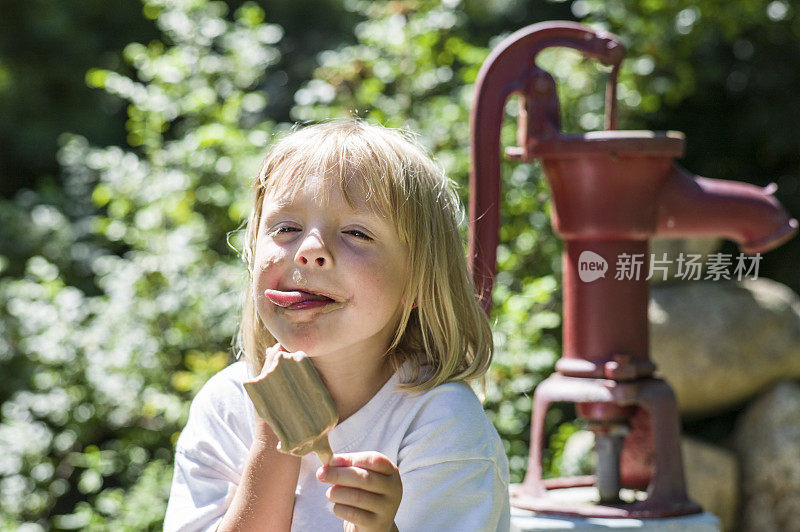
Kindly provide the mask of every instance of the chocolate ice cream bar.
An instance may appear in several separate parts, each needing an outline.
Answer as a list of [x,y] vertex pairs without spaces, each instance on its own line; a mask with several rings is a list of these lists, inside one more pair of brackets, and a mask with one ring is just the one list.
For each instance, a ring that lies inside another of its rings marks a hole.
[[303,353],[291,354],[283,352],[265,363],[265,367],[257,378],[244,382],[244,386],[255,406],[257,412],[272,428],[279,440],[278,450],[292,455],[301,456],[314,450],[323,464],[327,464],[333,456],[327,436],[338,420],[336,409],[328,392],[310,361]]

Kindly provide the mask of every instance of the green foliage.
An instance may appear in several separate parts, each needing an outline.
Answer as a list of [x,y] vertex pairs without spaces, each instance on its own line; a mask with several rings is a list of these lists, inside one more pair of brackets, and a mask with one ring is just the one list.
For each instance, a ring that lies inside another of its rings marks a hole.
[[[2,419],[0,423],[0,517],[8,523],[32,522],[57,529],[159,529],[168,492],[174,440],[186,420],[189,401],[205,380],[229,362],[228,347],[235,328],[244,270],[228,247],[228,234],[236,230],[248,208],[248,185],[274,127],[257,117],[267,100],[254,86],[279,56],[280,27],[264,23],[262,10],[247,3],[228,18],[226,5],[218,2],[153,0],[144,5],[162,32],[165,40],[127,46],[125,54],[137,75],[133,78],[101,69],[88,72],[88,82],[127,101],[129,149],[91,147],[83,137],[66,136],[59,157],[65,171],[65,198],[48,205],[45,194],[24,194],[17,204],[3,203],[0,212],[20,233],[4,235],[7,264],[25,263],[22,274],[0,279],[0,323],[3,329],[0,359],[4,376]],[[82,290],[66,283],[61,271],[87,272],[92,280]]]
[[134,40],[154,38],[157,33],[152,23],[139,15],[142,5],[136,0],[119,0],[111,3],[101,0],[53,0],[45,2],[24,2],[4,1],[0,9],[4,23],[0,42],[0,195],[7,197],[23,186],[30,187],[33,182],[43,183],[46,177],[54,178],[57,171],[56,155],[58,136],[65,131],[78,131],[97,142],[102,138],[104,143],[124,143],[124,135],[119,125],[121,102],[105,94],[90,89],[82,83],[83,73],[92,66],[103,65],[109,68],[119,68],[118,53],[124,45]]

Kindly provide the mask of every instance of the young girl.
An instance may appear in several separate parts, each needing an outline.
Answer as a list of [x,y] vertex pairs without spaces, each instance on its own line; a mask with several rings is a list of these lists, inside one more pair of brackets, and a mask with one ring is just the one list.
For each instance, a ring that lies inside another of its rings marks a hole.
[[[255,204],[248,222],[243,256],[250,273],[239,337],[246,362],[236,362],[211,378],[192,402],[188,422],[177,443],[174,476],[164,530],[266,530],[347,531],[492,531],[509,529],[508,465],[501,441],[467,382],[485,374],[492,356],[490,326],[474,295],[458,230],[460,206],[448,180],[416,143],[396,132],[356,120],[304,127],[274,144],[253,183]],[[306,353],[331,394],[340,420],[329,435],[335,459],[323,468],[315,453],[296,458],[276,451],[277,437],[257,414],[241,383],[261,372],[265,359],[282,351]]]

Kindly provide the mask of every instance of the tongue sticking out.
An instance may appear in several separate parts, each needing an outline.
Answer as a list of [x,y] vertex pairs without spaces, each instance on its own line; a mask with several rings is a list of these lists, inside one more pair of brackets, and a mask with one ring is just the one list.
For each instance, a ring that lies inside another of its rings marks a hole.
[[274,304],[281,307],[289,307],[298,303],[310,301],[315,301],[334,302],[334,300],[326,296],[300,291],[283,291],[267,289],[264,293],[267,298]]

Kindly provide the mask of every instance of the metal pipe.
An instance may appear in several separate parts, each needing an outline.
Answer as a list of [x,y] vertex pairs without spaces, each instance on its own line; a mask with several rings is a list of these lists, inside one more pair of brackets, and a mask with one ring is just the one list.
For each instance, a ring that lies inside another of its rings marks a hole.
[[620,454],[623,440],[622,435],[605,432],[595,432],[595,450],[597,455],[596,476],[596,484],[600,497],[600,502],[605,504],[619,502],[619,494],[621,486],[620,475]]

